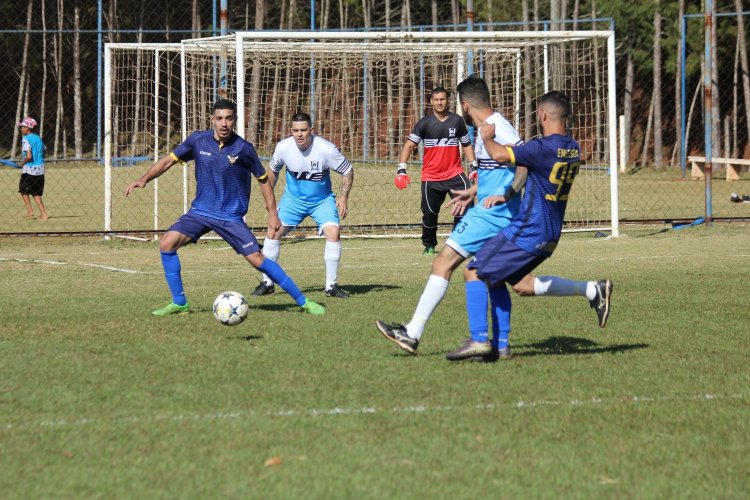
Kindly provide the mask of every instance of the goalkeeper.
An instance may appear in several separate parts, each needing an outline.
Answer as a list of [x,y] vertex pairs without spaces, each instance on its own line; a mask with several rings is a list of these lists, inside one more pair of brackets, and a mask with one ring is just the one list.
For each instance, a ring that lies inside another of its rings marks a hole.
[[[476,159],[464,119],[460,116],[448,110],[449,97],[447,89],[436,87],[431,94],[432,114],[428,114],[417,122],[409,135],[399,156],[399,162],[394,183],[400,189],[406,188],[411,181],[407,173],[407,161],[420,142],[424,142],[424,150],[421,180],[422,240],[425,255],[434,255],[437,244],[437,229],[439,210],[447,195],[454,197],[450,190],[466,190],[472,185],[462,166],[460,149],[463,148],[465,157],[469,161],[472,179],[476,179]],[[462,217],[459,216],[454,218],[454,229]]]

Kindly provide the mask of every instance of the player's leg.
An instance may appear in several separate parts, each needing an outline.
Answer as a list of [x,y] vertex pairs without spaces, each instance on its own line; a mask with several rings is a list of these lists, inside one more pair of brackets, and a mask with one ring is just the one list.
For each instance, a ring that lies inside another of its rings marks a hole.
[[[280,254],[280,240],[284,236],[301,222],[309,213],[307,209],[294,202],[294,200],[288,196],[282,196],[278,206],[278,216],[283,226],[278,231],[272,234],[269,229],[262,250],[264,257],[274,262],[278,261]],[[271,277],[263,272],[260,284],[256,287],[252,293],[253,296],[261,296],[271,294],[275,292],[274,283]]]
[[293,298],[303,311],[312,314],[325,314],[325,308],[321,305],[307,299],[296,284],[278,263],[265,257],[260,251],[260,247],[254,235],[243,221],[231,222],[222,222],[218,224],[212,224],[211,228],[229,244],[235,251],[243,256],[254,268],[270,277],[273,283],[278,285]]
[[464,257],[456,252],[452,247],[446,245],[434,259],[431,273],[426,284],[412,318],[407,325],[393,324],[388,324],[380,320],[376,321],[376,326],[387,339],[395,343],[405,351],[413,354],[417,348],[426,323],[435,309],[445,296],[450,278],[454,270],[464,261]]
[[40,215],[39,219],[42,220],[47,220],[48,216],[46,208],[43,202],[41,194],[36,196],[34,196],[34,200],[40,211]]
[[327,297],[345,298],[349,298],[349,293],[339,287],[338,282],[338,273],[340,265],[342,247],[340,239],[340,224],[338,212],[336,205],[335,196],[332,194],[311,210],[311,217],[316,221],[320,232],[325,236],[324,259],[325,267],[326,271],[325,276],[325,293]]
[[19,188],[18,192],[21,194],[22,200],[25,206],[26,210],[26,218],[34,218],[34,212],[30,201],[29,182],[30,175],[28,174],[22,173],[20,177],[19,184]]
[[194,221],[188,222],[181,220],[188,215],[184,215],[160,238],[160,254],[166,282],[172,297],[172,301],[164,307],[154,310],[152,314],[158,316],[165,316],[171,314],[177,314],[189,312],[190,307],[185,294],[181,274],[181,265],[177,250],[183,246],[194,241],[207,231],[207,228],[201,232],[200,225]]
[[613,289],[613,284],[611,280],[577,281],[555,276],[537,276],[530,275],[515,286],[513,290],[520,295],[525,296],[581,296],[587,298],[591,307],[596,311],[600,328],[606,327],[610,310],[610,302]]
[[437,245],[437,229],[439,209],[445,197],[445,192],[441,196],[441,192],[433,188],[433,182],[429,181],[421,181],[421,210],[423,215],[422,220],[422,243],[424,247],[423,253],[427,255],[431,255],[435,253],[435,248]]

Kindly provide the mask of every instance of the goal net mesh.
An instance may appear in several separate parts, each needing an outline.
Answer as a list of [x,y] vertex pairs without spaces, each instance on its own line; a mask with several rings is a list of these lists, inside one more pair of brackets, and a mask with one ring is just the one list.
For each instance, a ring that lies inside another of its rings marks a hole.
[[[540,134],[534,115],[535,99],[547,90],[558,89],[570,95],[574,113],[569,127],[582,148],[582,168],[572,190],[565,219],[569,227],[600,228],[610,227],[609,138],[606,40],[592,37],[538,38],[538,33],[528,38],[481,40],[358,40],[318,41],[296,40],[242,40],[238,52],[236,36],[183,41],[182,116],[176,114],[179,103],[171,101],[171,113],[161,108],[159,127],[136,124],[133,100],[114,105],[113,118],[121,135],[131,123],[130,137],[138,137],[144,151],[154,144],[153,130],[160,130],[159,154],[167,153],[175,144],[180,124],[187,133],[210,127],[210,107],[220,95],[239,102],[238,131],[254,144],[265,165],[277,142],[289,135],[289,119],[295,112],[307,112],[313,117],[315,133],[336,144],[354,166],[355,178],[347,218],[341,222],[343,235],[394,235],[419,233],[421,226],[419,177],[422,151],[413,155],[410,162],[411,187],[401,191],[394,188],[393,179],[400,151],[415,122],[430,111],[429,100],[431,89],[439,85],[451,91],[451,109],[461,114],[454,87],[472,72],[489,82],[493,107],[504,115],[517,129],[523,140]],[[247,224],[261,230],[267,218],[258,192],[252,197]],[[160,98],[174,97],[174,80],[180,79],[173,67],[170,82],[164,80]],[[446,209],[439,216],[444,233],[450,230],[452,219]],[[192,198],[194,191],[192,172],[181,187]],[[137,78],[125,59],[122,78]],[[339,190],[341,177],[332,172],[335,193]],[[300,230],[314,230],[313,220],[305,220]],[[159,217],[161,229],[168,227],[171,216]],[[277,198],[284,187],[282,175],[276,189]],[[139,104],[147,110],[149,100],[144,95]],[[168,105],[151,96],[151,101],[162,107]],[[118,143],[120,149],[128,149],[127,141]],[[153,217],[154,208],[142,206]],[[159,199],[171,200],[165,192]]]

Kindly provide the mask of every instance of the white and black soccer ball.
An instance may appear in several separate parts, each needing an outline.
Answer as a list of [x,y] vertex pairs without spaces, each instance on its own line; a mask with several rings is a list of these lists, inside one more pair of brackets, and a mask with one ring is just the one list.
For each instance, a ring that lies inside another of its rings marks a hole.
[[215,319],[224,325],[231,326],[239,324],[246,319],[249,311],[249,306],[244,296],[238,292],[230,291],[226,291],[217,296],[213,304],[212,311]]

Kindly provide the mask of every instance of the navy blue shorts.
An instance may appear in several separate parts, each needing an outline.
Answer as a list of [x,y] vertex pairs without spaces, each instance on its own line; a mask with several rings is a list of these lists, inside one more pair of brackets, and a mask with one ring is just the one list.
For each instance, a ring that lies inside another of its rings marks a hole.
[[185,235],[197,242],[202,236],[212,230],[214,231],[239,254],[246,256],[258,252],[260,248],[256,238],[244,222],[245,221],[227,221],[204,216],[188,212],[179,218],[169,229],[169,231],[175,231]]
[[547,257],[534,255],[519,247],[502,233],[500,233],[483,244],[475,256],[466,267],[476,270],[479,278],[489,281],[492,286],[504,282],[514,285],[541,264]]

